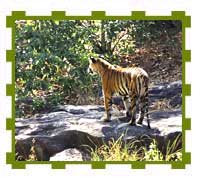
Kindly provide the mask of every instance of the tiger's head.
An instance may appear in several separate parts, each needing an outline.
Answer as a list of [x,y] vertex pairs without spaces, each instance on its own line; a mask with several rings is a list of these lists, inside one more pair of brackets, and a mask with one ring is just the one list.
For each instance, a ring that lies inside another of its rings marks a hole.
[[95,57],[90,57],[89,62],[88,73],[92,74],[93,75],[100,72],[100,70],[99,59],[93,58]]
[[106,70],[112,69],[116,69],[116,67],[112,65],[108,62],[105,60],[101,58],[97,58],[91,57],[90,56],[89,63],[88,73],[94,74],[99,73],[97,74],[103,75]]

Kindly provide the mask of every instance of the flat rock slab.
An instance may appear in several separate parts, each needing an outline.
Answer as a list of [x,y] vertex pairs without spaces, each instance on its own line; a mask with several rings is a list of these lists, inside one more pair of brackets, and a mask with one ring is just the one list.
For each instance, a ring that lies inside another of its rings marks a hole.
[[[77,111],[75,111],[75,106],[66,105],[65,107],[69,112],[63,111],[48,113],[35,118],[23,119],[16,119],[16,140],[20,139],[27,138],[31,136],[48,136],[50,137],[58,135],[65,131],[74,130],[85,132],[91,135],[98,137],[117,137],[121,135],[122,131],[128,131],[126,135],[135,137],[133,136],[141,135],[141,133],[148,134],[156,134],[165,135],[177,131],[181,131],[182,125],[182,119],[181,108],[173,111],[156,111],[150,114],[151,121],[151,125],[152,129],[147,129],[146,119],[143,125],[131,126],[126,122],[120,121],[120,118],[124,116],[124,112],[113,111],[113,115],[110,122],[105,122],[100,119],[103,115],[105,111],[98,111],[102,109],[102,106],[89,106],[91,105],[83,106],[77,106]],[[70,112],[71,107],[73,108],[73,112]],[[81,109],[81,114],[76,114],[80,111]]]
[[[137,139],[142,136],[147,136],[159,139],[160,144],[162,145],[168,137],[175,139],[176,135],[181,133],[182,129],[182,114],[180,109],[170,111],[156,111],[150,114],[152,129],[148,129],[146,125],[146,121],[144,121],[144,125],[130,126],[127,122],[123,122],[119,120],[124,114],[125,112],[113,111],[111,122],[102,122],[100,119],[104,113],[104,107],[91,105],[82,106],[66,105],[61,108],[62,111],[57,111],[27,119],[16,119],[15,137],[17,142],[16,145],[16,151],[26,159],[30,153],[30,149],[33,144],[33,139],[36,140],[35,146],[36,146],[38,160],[49,160],[54,155],[67,149],[72,148],[81,149],[86,145],[93,147],[101,145],[103,140],[107,141],[113,138],[115,139],[119,138],[123,133],[124,135],[123,140]],[[69,158],[63,157],[64,160]]]
[[89,159],[90,158],[86,155],[84,155],[84,153],[77,149],[67,149],[63,151],[56,154],[50,158],[50,161],[85,161]]

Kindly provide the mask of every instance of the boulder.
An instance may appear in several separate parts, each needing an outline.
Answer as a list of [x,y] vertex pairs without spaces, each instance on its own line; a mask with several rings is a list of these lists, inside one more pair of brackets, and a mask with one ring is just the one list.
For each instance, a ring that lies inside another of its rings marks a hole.
[[75,148],[81,150],[87,149],[88,147],[95,148],[95,146],[99,146],[105,141],[119,138],[123,133],[124,135],[123,140],[139,139],[138,138],[146,135],[150,137],[155,138],[160,142],[168,138],[169,135],[177,134],[181,133],[182,125],[181,121],[182,119],[180,109],[173,111],[158,111],[151,114],[151,125],[152,129],[148,129],[145,120],[144,125],[130,126],[127,122],[123,122],[118,119],[125,113],[117,111],[113,111],[111,122],[104,122],[100,120],[101,117],[104,113],[102,106],[95,106],[91,105],[83,106],[77,106],[77,112],[75,106],[68,105],[64,107],[66,111],[59,111],[41,115],[40,116],[27,119],[16,119],[16,137],[15,135],[16,143],[16,151],[19,155],[23,155],[24,160],[29,158],[31,148],[33,144],[36,149],[37,160],[49,160],[51,156],[70,148]]
[[67,149],[63,151],[56,154],[50,158],[50,161],[86,161],[90,159],[90,157],[79,150],[77,149]]

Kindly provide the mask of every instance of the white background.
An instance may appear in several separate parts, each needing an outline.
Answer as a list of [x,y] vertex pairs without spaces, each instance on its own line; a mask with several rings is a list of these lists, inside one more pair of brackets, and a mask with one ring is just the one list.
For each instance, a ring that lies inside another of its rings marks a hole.
[[[199,161],[200,161],[198,144],[199,140],[198,135],[200,120],[198,111],[199,101],[199,85],[200,80],[199,67],[199,45],[199,34],[200,30],[199,27],[198,6],[197,1],[185,0],[53,0],[1,0],[0,5],[0,176],[7,178],[21,178],[26,177],[33,178],[41,176],[56,177],[77,177],[114,177],[152,177],[157,178],[162,176],[162,178],[174,177],[178,178],[195,177],[198,175]],[[52,170],[50,165],[28,165],[25,170],[13,170],[10,165],[6,165],[6,158],[5,153],[11,151],[11,132],[5,130],[6,126],[6,117],[10,117],[11,107],[11,102],[10,97],[5,97],[6,93],[6,89],[5,84],[11,82],[11,67],[10,63],[6,63],[5,50],[11,48],[11,33],[10,29],[6,29],[6,16],[11,14],[11,11],[15,11],[17,10],[26,11],[28,15],[50,15],[52,10],[60,10],[65,11],[70,15],[89,15],[91,10],[102,10],[111,15],[130,15],[130,12],[134,10],[146,11],[147,15],[170,15],[170,12],[174,10],[186,11],[186,14],[192,16],[192,28],[186,31],[187,35],[186,42],[186,48],[192,50],[192,63],[186,65],[187,69],[186,83],[192,83],[192,97],[187,97],[187,104],[186,117],[192,117],[192,131],[187,132],[186,138],[187,140],[186,151],[192,151],[192,165],[187,165],[185,170],[172,170],[169,165],[147,165],[145,170],[132,170],[129,165],[110,165],[104,170],[92,170],[89,165],[67,165],[67,169],[63,170]]]

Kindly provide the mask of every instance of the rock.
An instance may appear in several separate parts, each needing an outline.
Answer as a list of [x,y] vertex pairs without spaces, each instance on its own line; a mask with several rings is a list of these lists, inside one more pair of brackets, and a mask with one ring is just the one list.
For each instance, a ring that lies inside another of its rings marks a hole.
[[[151,103],[156,101],[157,100],[166,99],[170,101],[170,105],[172,105],[172,107],[177,106],[181,107],[182,101],[182,81],[175,81],[177,82],[168,83],[160,85],[155,85],[151,88],[149,90],[149,95]],[[172,100],[174,101],[171,101]]]
[[152,129],[148,129],[146,121],[145,119],[143,125],[131,126],[126,122],[121,121],[126,111],[120,111],[114,108],[112,114],[111,122],[104,122],[99,119],[104,115],[104,106],[93,105],[75,106],[73,105],[59,106],[52,112],[26,119],[17,118],[15,123],[16,127],[15,128],[16,150],[17,160],[28,160],[31,153],[32,148],[34,148],[37,160],[64,160],[89,160],[89,150],[101,145],[105,142],[107,142],[112,139],[117,139],[122,135],[123,141],[128,142],[131,140],[138,140],[146,146],[148,147],[152,138],[156,140],[159,149],[165,154],[169,143],[171,144],[178,138],[176,149],[182,148],[182,113],[180,105],[181,101],[181,82],[173,82],[175,83],[154,86],[150,90],[150,102],[153,103],[158,101],[164,97],[169,99],[173,98],[171,101],[171,105],[176,106],[177,109],[169,110],[170,109],[150,111],[151,125]]
[[85,155],[84,153],[77,149],[67,149],[61,152],[56,154],[50,158],[50,161],[85,161],[90,159],[89,155]]
[[177,96],[172,97],[169,103],[171,107],[176,108],[180,107],[182,103],[182,100],[181,95],[177,95]]
[[[107,141],[112,138],[117,139],[123,134],[125,134],[123,140],[137,139],[143,135],[147,135],[151,137],[161,141],[169,135],[175,133],[181,133],[181,110],[169,111],[155,112],[151,114],[152,120],[151,125],[152,129],[148,129],[145,121],[143,126],[131,126],[126,123],[121,122],[118,118],[121,117],[121,113],[118,117],[116,112],[113,116],[111,122],[104,122],[99,119],[104,113],[104,111],[99,111],[102,106],[87,106],[77,106],[77,108],[83,110],[82,114],[73,114],[69,112],[60,111],[42,115],[41,117],[25,119],[16,119],[16,153],[23,156],[25,160],[29,157],[30,151],[33,144],[32,140],[35,139],[34,146],[37,148],[36,151],[37,160],[48,160],[54,155],[65,150],[70,148],[74,148],[82,150],[87,150],[89,146],[91,148],[95,148],[95,146],[101,145],[103,141]],[[65,106],[66,110],[70,110],[70,106]]]

